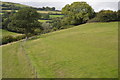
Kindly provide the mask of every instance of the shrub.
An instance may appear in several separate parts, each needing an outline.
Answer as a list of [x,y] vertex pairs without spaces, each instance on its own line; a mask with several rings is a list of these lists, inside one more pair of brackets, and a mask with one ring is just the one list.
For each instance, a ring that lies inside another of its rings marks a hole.
[[3,36],[1,40],[3,41],[0,41],[0,45],[6,44],[12,42],[20,40],[25,38],[27,36],[23,35],[15,36],[7,35],[9,36]]
[[9,35],[7,36],[2,37],[2,44],[4,44],[12,42],[14,40],[13,36]]
[[97,13],[96,17],[88,21],[89,22],[105,22],[118,21],[118,19],[117,12],[116,12],[109,10],[102,10],[98,13]]

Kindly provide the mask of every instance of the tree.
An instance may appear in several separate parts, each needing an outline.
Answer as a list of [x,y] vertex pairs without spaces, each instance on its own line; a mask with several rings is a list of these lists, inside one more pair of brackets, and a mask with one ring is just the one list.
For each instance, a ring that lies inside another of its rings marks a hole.
[[118,13],[116,11],[108,10],[102,10],[98,12],[94,18],[88,21],[89,22],[107,22],[114,21],[118,21]]
[[11,17],[11,23],[10,21],[9,26],[15,26],[13,27],[23,28],[25,32],[24,32],[27,38],[28,38],[30,33],[32,34],[35,28],[39,28],[37,27],[41,28],[40,23],[41,22],[38,22],[39,15],[35,9],[28,8],[24,8],[20,10]]
[[95,13],[91,6],[89,5],[85,2],[75,2],[70,5],[68,4],[63,8],[62,9],[62,13],[66,15],[66,16],[70,18],[66,18],[71,20],[67,20],[70,21],[70,24],[75,24],[75,25],[87,22],[88,20],[94,17],[94,13]]
[[11,21],[9,16],[14,16],[12,15],[16,12],[13,10],[10,12],[5,12],[2,16],[2,27],[3,29],[7,29],[7,27],[10,21]]

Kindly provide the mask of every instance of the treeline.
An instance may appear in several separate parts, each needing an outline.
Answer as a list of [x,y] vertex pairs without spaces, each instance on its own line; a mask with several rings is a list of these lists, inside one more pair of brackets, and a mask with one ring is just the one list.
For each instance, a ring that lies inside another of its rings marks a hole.
[[116,21],[120,21],[120,10],[116,11],[108,10],[101,10],[100,12],[96,13],[94,18],[88,21],[89,22],[109,22]]
[[48,7],[36,8],[32,8],[34,9],[44,11],[55,11],[55,7],[50,7],[46,6]]

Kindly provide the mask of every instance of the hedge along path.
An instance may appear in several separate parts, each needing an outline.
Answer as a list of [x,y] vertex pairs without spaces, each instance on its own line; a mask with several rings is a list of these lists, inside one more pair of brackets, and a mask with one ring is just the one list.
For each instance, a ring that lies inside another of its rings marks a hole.
[[[37,71],[35,67],[32,63],[30,58],[27,53],[25,49],[29,46],[26,45],[26,41],[28,40],[25,39],[21,41],[20,40],[19,48],[20,54],[25,56],[26,58],[26,60],[28,64],[32,69],[32,73],[34,76],[34,78],[38,78],[37,73]],[[20,57],[19,56],[19,58],[20,58]]]

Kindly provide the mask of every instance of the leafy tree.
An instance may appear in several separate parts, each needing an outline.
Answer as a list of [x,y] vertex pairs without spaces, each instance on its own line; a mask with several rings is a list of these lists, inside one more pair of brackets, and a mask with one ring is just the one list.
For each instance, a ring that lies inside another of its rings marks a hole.
[[11,21],[9,16],[11,16],[16,12],[13,10],[10,12],[5,12],[2,16],[2,27],[3,29],[7,29],[7,27],[10,21]]
[[51,31],[52,26],[48,23],[44,22],[43,24],[42,22],[43,32],[43,33],[47,33]]
[[41,17],[39,18],[44,19],[45,19],[45,20],[50,18],[49,14],[46,14],[40,13]]
[[118,21],[120,21],[120,10],[117,11]]
[[118,15],[116,11],[108,10],[101,10],[101,11],[97,13],[95,18],[94,18],[87,22],[104,22],[117,21],[118,19]]
[[90,19],[94,17],[94,13],[95,13],[91,6],[89,5],[85,2],[75,2],[70,5],[68,4],[63,8],[62,9],[62,13],[66,15],[66,16],[70,18],[66,18],[70,20],[67,21],[70,21],[70,24],[76,24],[74,25],[84,23],[88,21]]
[[10,21],[9,26],[15,26],[13,27],[23,28],[25,32],[24,32],[28,39],[30,33],[33,33],[35,28],[39,28],[37,27],[41,28],[40,23],[41,22],[38,22],[39,15],[35,9],[28,8],[24,8],[20,10],[11,17],[11,23]]

